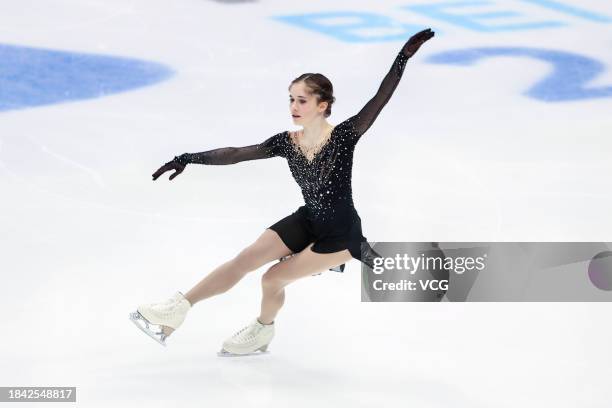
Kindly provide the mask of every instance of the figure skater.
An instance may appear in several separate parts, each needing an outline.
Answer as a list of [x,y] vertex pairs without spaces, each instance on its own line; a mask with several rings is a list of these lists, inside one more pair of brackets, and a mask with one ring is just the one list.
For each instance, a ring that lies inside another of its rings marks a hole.
[[352,201],[351,178],[353,154],[357,142],[373,123],[392,95],[402,76],[406,63],[423,44],[434,36],[434,32],[428,28],[412,36],[401,49],[376,93],[357,114],[334,126],[326,121],[335,100],[332,84],[324,75],[317,73],[306,73],[292,81],[289,88],[290,110],[294,123],[303,127],[297,131],[283,131],[258,144],[242,147],[226,147],[198,153],[185,153],[160,167],[152,176],[154,181],[167,171],[175,170],[168,180],[173,179],[184,171],[187,164],[224,165],[279,156],[287,160],[290,171],[301,189],[305,203],[293,213],[270,226],[250,245],[242,250],[233,258],[217,267],[185,294],[179,292],[164,302],[142,305],[130,317],[137,326],[164,346],[167,337],[182,324],[189,309],[199,301],[226,292],[247,274],[272,261],[281,259],[263,274],[261,283],[263,294],[259,316],[224,342],[220,355],[241,355],[265,352],[274,335],[274,321],[285,300],[285,286],[294,281],[344,264],[353,258],[369,264],[368,259],[372,254],[362,233],[361,220]]

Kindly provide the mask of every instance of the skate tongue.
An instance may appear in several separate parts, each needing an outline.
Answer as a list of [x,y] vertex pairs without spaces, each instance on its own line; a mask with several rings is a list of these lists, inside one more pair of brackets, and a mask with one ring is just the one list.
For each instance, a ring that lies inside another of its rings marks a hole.
[[177,291],[173,297],[173,299],[177,302],[179,302],[183,300],[187,301],[187,302],[191,308],[192,305],[191,304],[180,291]]

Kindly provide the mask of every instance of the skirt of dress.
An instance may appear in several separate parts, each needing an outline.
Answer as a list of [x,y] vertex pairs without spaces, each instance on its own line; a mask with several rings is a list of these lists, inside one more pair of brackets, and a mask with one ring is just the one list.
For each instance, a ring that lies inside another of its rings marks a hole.
[[362,234],[360,218],[356,213],[351,222],[318,222],[308,216],[308,210],[305,206],[301,206],[297,211],[268,227],[278,233],[284,243],[295,253],[300,252],[313,242],[312,251],[319,253],[331,253],[348,249],[352,257],[362,261],[361,250],[361,244],[368,241]]

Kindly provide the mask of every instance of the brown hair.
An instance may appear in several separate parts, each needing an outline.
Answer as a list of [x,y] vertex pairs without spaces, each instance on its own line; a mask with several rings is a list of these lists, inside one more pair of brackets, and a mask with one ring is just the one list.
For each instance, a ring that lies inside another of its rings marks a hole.
[[310,93],[316,95],[317,99],[317,104],[324,102],[328,102],[327,108],[324,113],[325,118],[331,116],[331,105],[335,102],[335,98],[333,95],[333,87],[331,81],[323,75],[319,73],[304,73],[292,81],[289,87],[298,82],[303,81]]

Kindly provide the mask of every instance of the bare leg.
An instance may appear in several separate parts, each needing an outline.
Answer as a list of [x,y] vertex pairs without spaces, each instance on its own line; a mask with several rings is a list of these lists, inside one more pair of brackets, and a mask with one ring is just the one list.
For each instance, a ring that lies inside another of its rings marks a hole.
[[316,253],[311,250],[312,244],[300,253],[288,259],[274,265],[262,276],[262,291],[263,295],[261,305],[261,312],[259,317],[259,321],[264,324],[269,324],[273,322],[278,312],[283,306],[285,299],[285,292],[284,287],[294,281],[303,277],[308,277],[315,273],[328,270],[328,269],[349,261],[352,257],[349,251],[345,250],[333,253],[325,254]]
[[266,288],[262,287],[263,295],[262,297],[260,318],[258,318],[260,323],[265,324],[272,324],[279,310],[282,308],[285,300],[285,288],[276,289],[272,287]]
[[[189,301],[192,306],[202,300],[227,291],[232,287],[248,273],[257,269],[267,263],[292,253],[286,246],[275,231],[266,229],[255,242],[240,252],[237,256],[217,267],[185,294],[185,298]],[[168,335],[174,331],[171,327],[162,326],[162,330]]]
[[251,266],[242,262],[237,257],[224,263],[216,268],[185,294],[185,298],[193,305],[200,301],[218,294],[224,293],[232,287],[239,281],[249,272],[253,270]]
[[234,258],[224,263],[216,268],[190,290],[185,295],[186,299],[193,305],[199,301],[227,291],[243,278],[247,273],[255,270],[269,262],[280,258],[291,253],[275,231],[266,229],[262,234],[254,243],[243,250]]

